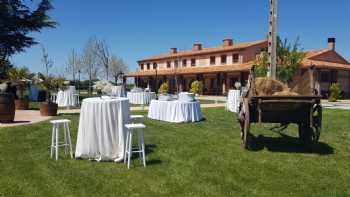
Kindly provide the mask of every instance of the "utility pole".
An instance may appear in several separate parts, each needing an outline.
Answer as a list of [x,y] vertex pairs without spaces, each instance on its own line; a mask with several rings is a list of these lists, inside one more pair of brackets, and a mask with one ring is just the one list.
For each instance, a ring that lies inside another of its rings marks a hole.
[[277,55],[277,1],[279,0],[269,0],[270,9],[269,16],[269,25],[268,44],[268,74],[267,72],[268,77],[272,79],[276,79],[276,75]]

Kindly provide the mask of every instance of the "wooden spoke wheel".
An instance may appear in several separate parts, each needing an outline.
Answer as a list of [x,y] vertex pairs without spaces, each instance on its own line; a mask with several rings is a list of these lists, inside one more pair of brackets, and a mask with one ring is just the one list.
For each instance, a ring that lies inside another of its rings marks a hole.
[[312,118],[312,126],[308,123],[303,122],[298,124],[299,130],[299,137],[303,142],[303,143],[307,145],[311,145],[317,143],[319,139],[321,130],[322,128],[322,107],[318,104],[317,104],[313,107]]
[[322,106],[320,104],[316,104],[313,109],[313,138],[314,142],[318,142],[320,135],[322,127]]

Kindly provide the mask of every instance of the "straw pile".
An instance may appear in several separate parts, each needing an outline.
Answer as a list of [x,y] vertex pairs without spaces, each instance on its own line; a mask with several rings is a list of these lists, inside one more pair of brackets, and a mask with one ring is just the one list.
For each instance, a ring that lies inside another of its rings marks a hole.
[[256,92],[258,96],[271,96],[269,95],[278,96],[293,96],[300,95],[290,90],[287,85],[277,80],[275,80],[268,78],[263,77],[259,77],[255,79],[255,84]]

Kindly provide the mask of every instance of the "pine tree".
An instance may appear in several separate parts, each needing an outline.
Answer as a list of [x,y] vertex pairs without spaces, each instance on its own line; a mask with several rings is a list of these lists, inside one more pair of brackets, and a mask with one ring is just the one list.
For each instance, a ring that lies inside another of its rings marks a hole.
[[[40,30],[46,27],[50,27],[52,28],[56,26],[56,23],[47,15],[48,11],[53,8],[50,0],[42,0],[35,9],[31,9],[32,5],[26,4],[24,0],[0,0],[0,63],[1,67],[9,66],[8,58],[12,55],[16,53],[24,51],[24,49],[33,45],[37,43],[33,37],[29,36],[29,33],[34,32],[40,32]],[[7,73],[1,73],[7,70],[7,68],[0,68],[0,76],[5,76],[3,75]]]

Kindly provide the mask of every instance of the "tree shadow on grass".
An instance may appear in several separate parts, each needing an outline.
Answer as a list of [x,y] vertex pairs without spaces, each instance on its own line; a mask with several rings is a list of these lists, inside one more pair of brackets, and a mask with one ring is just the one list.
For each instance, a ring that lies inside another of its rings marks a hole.
[[154,150],[157,146],[154,144],[145,144],[145,154],[147,155],[154,152]]
[[58,113],[56,117],[63,116],[80,116],[80,113],[59,113],[59,115]]
[[299,138],[293,137],[280,133],[280,137],[268,137],[261,135],[256,136],[258,137],[251,135],[250,150],[255,151],[259,151],[264,149],[265,148],[269,151],[274,152],[278,152],[299,153],[303,153],[318,154],[323,155],[334,154],[334,149],[330,146],[327,144],[323,142],[319,142],[310,146],[303,144]]
[[32,121],[21,120],[17,120],[19,121],[5,122],[0,122],[2,125],[10,125],[24,123],[29,123]]
[[[146,161],[146,165],[154,165],[161,164],[162,162],[161,160],[157,159],[147,160],[147,155],[153,152],[156,147],[156,145],[152,144],[146,144],[145,147]],[[136,160],[140,159],[140,157],[138,153],[134,153],[132,157],[132,160]]]

